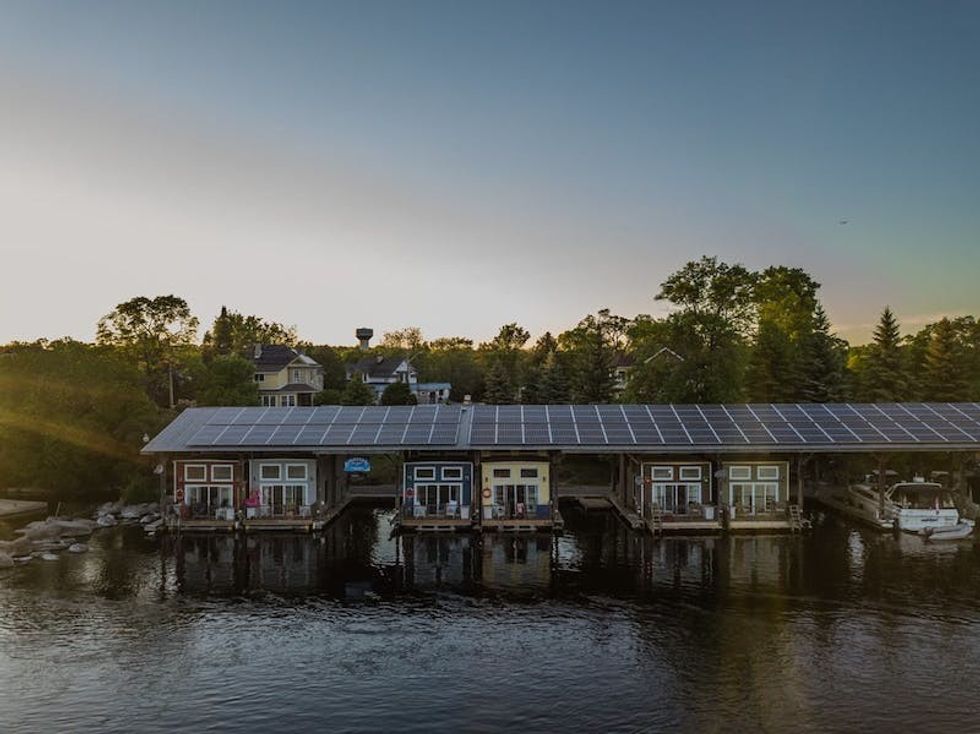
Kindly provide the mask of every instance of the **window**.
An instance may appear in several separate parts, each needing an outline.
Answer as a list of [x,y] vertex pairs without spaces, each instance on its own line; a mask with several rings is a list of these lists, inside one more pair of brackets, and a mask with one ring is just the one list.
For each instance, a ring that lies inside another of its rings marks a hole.
[[291,369],[291,381],[295,383],[302,382],[304,378],[302,369]]
[[653,466],[651,469],[651,479],[673,479],[673,466],[660,466]]
[[307,480],[307,466],[304,464],[288,464],[286,467],[286,478],[294,480]]
[[262,464],[260,467],[260,478],[264,480],[277,480],[281,478],[281,466],[277,464]]
[[264,382],[265,378],[265,374],[263,373],[255,373],[254,377],[254,381],[257,382]]
[[417,480],[430,480],[435,479],[435,467],[416,467],[414,470],[414,478]]
[[749,466],[729,466],[729,478],[733,480],[742,480],[751,479],[752,475],[752,468]]
[[213,481],[233,481],[233,466],[229,464],[221,464],[219,465],[213,465],[211,469],[211,476]]
[[778,480],[780,476],[780,470],[778,465],[773,465],[771,466],[759,466],[757,469],[757,477],[761,480]]
[[442,479],[463,479],[463,469],[460,467],[444,467],[442,470]]
[[693,480],[698,481],[702,479],[702,467],[698,466],[682,466],[679,470],[679,478],[682,480]]
[[509,478],[511,475],[511,469],[494,468],[492,474],[494,478]]
[[292,394],[281,395],[280,404],[283,407],[294,407],[296,404],[296,395]]
[[520,478],[534,478],[538,477],[538,468],[520,468]]
[[264,407],[276,407],[276,395],[260,395],[261,405]]
[[204,465],[185,465],[184,470],[184,477],[185,481],[207,481],[207,467]]

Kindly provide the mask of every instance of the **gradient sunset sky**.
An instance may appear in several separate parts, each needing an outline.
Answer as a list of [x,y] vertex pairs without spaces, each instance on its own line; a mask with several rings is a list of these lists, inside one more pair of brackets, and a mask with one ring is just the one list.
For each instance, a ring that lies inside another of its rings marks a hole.
[[822,298],[841,335],[863,341],[884,304],[891,304],[909,330],[945,314],[980,313],[980,2],[573,3],[523,2],[6,2],[0,9],[0,341],[66,336],[92,339],[97,318],[133,295],[178,294],[207,325],[222,305],[297,326],[303,339],[350,344],[357,325],[385,330],[418,324],[429,338],[459,334],[486,339],[504,322],[519,321],[534,333],[563,330],[602,306],[627,316],[665,311],[653,298],[666,274],[705,253],[758,268],[775,263],[804,267],[823,285]]

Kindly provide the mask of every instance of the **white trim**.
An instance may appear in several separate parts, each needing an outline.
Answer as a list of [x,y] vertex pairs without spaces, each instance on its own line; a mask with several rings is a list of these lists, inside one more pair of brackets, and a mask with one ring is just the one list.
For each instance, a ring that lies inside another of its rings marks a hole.
[[[268,463],[259,463],[258,470],[258,477],[260,481],[282,482],[282,465],[279,463],[274,463],[270,462]],[[265,468],[275,468],[277,472],[276,476],[265,476],[263,472]]]
[[781,477],[780,465],[776,464],[777,465],[759,465],[756,469],[756,478],[760,480],[773,481],[778,481]]
[[673,465],[667,465],[662,464],[658,465],[651,465],[650,480],[673,480],[674,476],[674,469]]
[[463,480],[464,476],[463,466],[446,466],[441,468],[441,476],[442,480]]
[[[196,482],[203,482],[207,483],[209,474],[208,473],[208,464],[184,464],[184,483],[191,481]],[[196,469],[201,469],[203,473],[202,477],[192,477],[188,476],[188,470],[193,468]]]
[[[284,481],[307,481],[309,478],[309,466],[305,463],[287,463],[285,466],[285,474]],[[289,475],[290,469],[300,467],[303,471],[303,477],[294,477]]]
[[[695,481],[700,482],[703,478],[702,465],[683,465],[679,467],[679,474],[678,478],[682,481]],[[691,475],[685,476],[686,472],[689,475],[692,471],[695,474]]]
[[415,466],[413,469],[413,479],[416,481],[435,481],[437,476],[436,467],[432,466]]
[[[210,474],[210,478],[212,482],[226,483],[234,481],[234,464],[230,463],[211,464]],[[220,469],[221,470],[230,470],[230,475],[226,477],[218,477],[215,472]]]
[[729,465],[728,470],[728,479],[734,481],[750,481],[752,478],[752,465]]

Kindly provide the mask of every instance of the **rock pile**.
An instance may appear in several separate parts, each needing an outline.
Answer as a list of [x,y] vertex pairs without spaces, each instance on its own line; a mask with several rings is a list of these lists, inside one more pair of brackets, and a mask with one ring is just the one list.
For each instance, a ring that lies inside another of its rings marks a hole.
[[89,546],[79,540],[89,537],[96,529],[115,526],[120,523],[147,526],[152,526],[160,521],[159,509],[156,503],[125,505],[121,503],[106,503],[98,508],[93,519],[53,517],[29,523],[15,531],[21,537],[8,541],[0,541],[0,569],[11,567],[19,563],[26,563],[36,558],[48,561],[57,560],[60,552],[65,551],[75,554],[88,552]]

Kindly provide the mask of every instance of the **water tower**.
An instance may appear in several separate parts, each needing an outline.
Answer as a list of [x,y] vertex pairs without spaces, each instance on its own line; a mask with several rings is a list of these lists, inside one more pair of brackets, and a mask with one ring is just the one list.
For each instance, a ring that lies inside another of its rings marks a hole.
[[359,348],[362,350],[368,350],[370,347],[369,343],[374,334],[373,329],[364,327],[356,329],[355,335],[359,343]]

